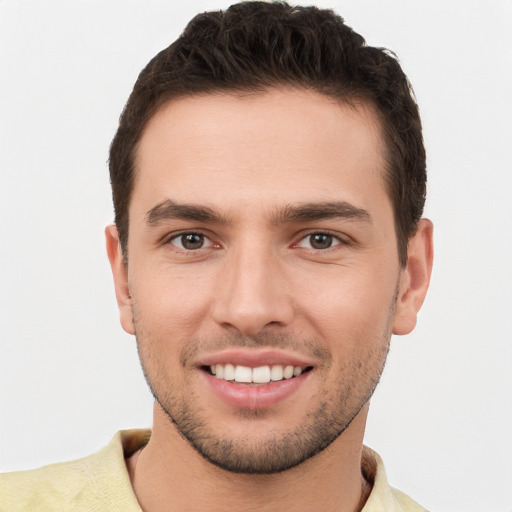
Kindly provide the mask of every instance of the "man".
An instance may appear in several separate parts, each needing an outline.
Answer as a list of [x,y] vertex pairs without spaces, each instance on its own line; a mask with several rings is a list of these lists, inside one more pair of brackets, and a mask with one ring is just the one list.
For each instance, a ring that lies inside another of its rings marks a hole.
[[392,333],[405,335],[413,329],[428,287],[432,264],[432,224],[421,217],[425,196],[425,159],[419,115],[406,78],[395,59],[385,51],[370,47],[333,12],[278,3],[250,2],[195,17],[178,40],[155,57],[141,73],[124,110],[109,155],[116,224],[105,229],[122,327],[136,338],[143,370],[155,399],[153,430],[119,432],[107,447],[86,459],[4,476],[0,482],[0,510],[121,510],[125,511],[218,510],[420,511],[425,510],[405,495],[388,486],[380,457],[362,444],[369,402],[383,369]]

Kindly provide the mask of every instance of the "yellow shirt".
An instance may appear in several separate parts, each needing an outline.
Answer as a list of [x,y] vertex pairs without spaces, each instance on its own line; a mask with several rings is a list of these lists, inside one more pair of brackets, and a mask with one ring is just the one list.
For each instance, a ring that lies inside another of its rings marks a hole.
[[[34,470],[0,474],[0,512],[142,512],[132,488],[124,460],[149,440],[150,430],[129,430],[118,432],[107,446],[97,453],[79,460],[51,465]],[[401,492],[389,486],[381,459],[378,454],[364,446],[362,469],[368,480],[373,483],[373,488],[365,506],[361,512],[426,512],[426,510]]]

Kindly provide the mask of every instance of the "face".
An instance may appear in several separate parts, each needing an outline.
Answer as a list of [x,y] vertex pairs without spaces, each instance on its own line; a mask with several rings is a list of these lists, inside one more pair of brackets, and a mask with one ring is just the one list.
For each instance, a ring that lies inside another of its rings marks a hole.
[[174,426],[206,459],[232,472],[269,473],[288,469],[315,455],[335,441],[367,403],[381,375],[393,329],[400,330],[404,292],[410,280],[399,266],[392,208],[384,182],[383,146],[375,114],[365,105],[351,107],[310,91],[273,90],[255,95],[208,95],[171,101],[155,115],[145,130],[137,152],[136,177],[129,213],[128,268],[111,254],[124,329],[136,335],[142,366],[158,405],[172,420]]

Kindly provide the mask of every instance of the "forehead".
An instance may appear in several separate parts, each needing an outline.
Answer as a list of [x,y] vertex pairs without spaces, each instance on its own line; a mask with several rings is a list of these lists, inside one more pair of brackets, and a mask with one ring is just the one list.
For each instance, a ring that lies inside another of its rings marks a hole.
[[347,104],[315,92],[293,89],[272,89],[262,93],[250,94],[208,94],[172,100],[159,109],[147,125],[137,149],[133,201],[141,200],[147,207],[151,201],[164,199],[170,194],[190,201],[223,205],[268,201],[299,202],[303,201],[341,199],[338,195],[349,194],[353,203],[368,201],[374,192],[385,194],[383,143],[378,118],[371,107],[365,103]]

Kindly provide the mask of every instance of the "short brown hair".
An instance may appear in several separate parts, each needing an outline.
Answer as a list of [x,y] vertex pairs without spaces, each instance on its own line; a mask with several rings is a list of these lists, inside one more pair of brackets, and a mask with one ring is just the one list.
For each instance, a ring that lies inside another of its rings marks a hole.
[[284,2],[247,1],[233,5],[224,11],[205,12],[194,17],[177,40],[154,57],[140,74],[120,118],[119,127],[111,145],[109,163],[116,223],[123,252],[126,258],[129,220],[128,211],[134,180],[134,162],[138,143],[149,120],[164,103],[174,98],[218,91],[263,91],[269,87],[290,86],[312,90],[346,102],[361,100],[372,104],[378,113],[386,146],[386,180],[393,205],[399,258],[401,265],[406,264],[408,239],[415,233],[424,207],[426,192],[426,161],[419,114],[408,80],[394,55],[385,49],[368,46],[362,36],[352,30],[335,11],[312,7],[292,6]]

